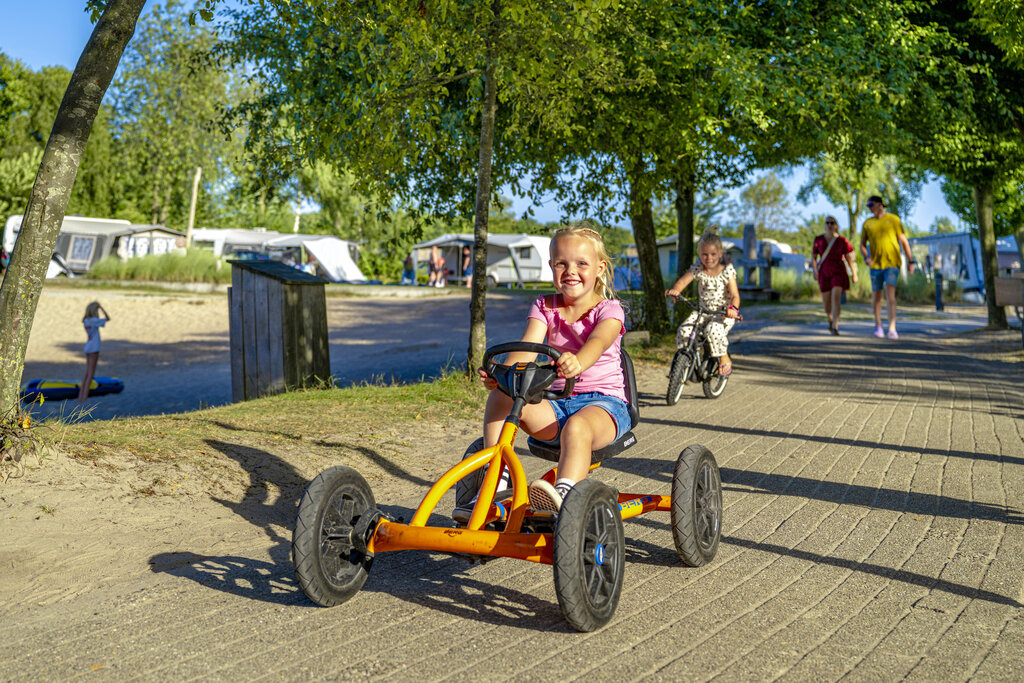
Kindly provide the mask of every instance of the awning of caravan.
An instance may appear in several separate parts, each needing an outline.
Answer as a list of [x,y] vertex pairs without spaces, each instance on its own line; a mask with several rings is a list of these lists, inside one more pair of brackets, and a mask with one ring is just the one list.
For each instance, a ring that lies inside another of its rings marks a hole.
[[332,237],[323,237],[318,239],[306,240],[302,244],[311,255],[316,258],[320,265],[330,280],[337,282],[364,283],[366,279],[357,265],[352,258],[348,242]]

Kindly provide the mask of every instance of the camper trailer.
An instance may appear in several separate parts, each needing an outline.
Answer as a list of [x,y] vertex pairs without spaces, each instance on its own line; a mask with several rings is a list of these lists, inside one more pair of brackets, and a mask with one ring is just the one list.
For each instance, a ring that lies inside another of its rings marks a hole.
[[[86,272],[97,262],[113,254],[123,259],[139,256],[168,253],[184,244],[184,233],[155,225],[134,225],[124,220],[66,216],[63,221],[54,252],[59,254],[73,273],[78,274]],[[22,215],[8,217],[5,226],[3,243],[5,251],[12,253],[22,222]]]
[[[516,234],[488,234],[488,260],[486,274],[488,286],[511,285],[521,286],[527,283],[550,283],[554,279],[548,263],[549,257],[550,237]],[[448,274],[446,279],[448,283],[464,283],[466,278],[462,266],[462,253],[464,245],[473,248],[474,236],[470,234],[448,234],[413,246],[414,270],[421,263],[428,262],[432,247],[437,246],[445,260]]]
[[[806,256],[794,252],[791,246],[769,238],[765,238],[757,241],[756,252],[760,255],[763,243],[770,245],[774,268],[794,270],[798,276],[806,270]],[[678,276],[678,235],[671,235],[657,241],[660,266],[662,275],[666,282],[674,281]],[[730,255],[734,263],[739,262],[743,257],[743,240],[734,238],[722,237],[724,254]],[[696,259],[696,243],[699,236],[695,236],[694,255]]]
[[[936,273],[941,274],[944,280],[957,282],[965,294],[973,292],[983,296],[985,290],[980,241],[968,232],[958,232],[908,238],[915,260],[929,277]],[[1015,236],[999,237],[996,242],[997,260],[999,272],[1008,274],[1022,267],[1022,259]]]

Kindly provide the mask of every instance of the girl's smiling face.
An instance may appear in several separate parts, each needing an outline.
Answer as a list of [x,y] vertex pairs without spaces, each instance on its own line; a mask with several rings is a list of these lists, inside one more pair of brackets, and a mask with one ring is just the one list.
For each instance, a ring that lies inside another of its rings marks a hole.
[[590,240],[572,236],[563,236],[553,242],[552,257],[549,263],[552,269],[556,289],[567,299],[578,299],[592,293],[598,278],[605,272],[605,263],[599,259],[596,248]]
[[702,245],[699,250],[699,257],[704,269],[710,269],[715,267],[721,262],[722,250],[716,246],[712,245]]

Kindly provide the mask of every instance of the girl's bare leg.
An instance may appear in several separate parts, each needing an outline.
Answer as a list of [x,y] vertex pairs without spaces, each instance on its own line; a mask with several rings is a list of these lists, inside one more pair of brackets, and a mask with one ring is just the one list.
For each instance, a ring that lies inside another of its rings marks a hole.
[[85,402],[88,397],[89,388],[93,379],[97,365],[99,352],[86,353],[86,371],[79,389],[78,402]]
[[[542,401],[537,404],[528,404],[524,407],[520,420],[521,427],[529,434],[541,440],[553,440],[558,434],[558,424],[553,410],[547,401]],[[512,406],[514,400],[499,390],[495,389],[489,394],[485,410],[484,441],[485,447],[497,444],[503,424]]]
[[822,298],[825,312],[831,327],[833,318],[832,315],[832,300],[830,292],[822,292]]
[[558,465],[558,476],[578,482],[586,478],[591,462],[592,451],[612,443],[616,435],[616,424],[607,411],[597,406],[587,406],[576,413],[567,420],[561,433],[561,453]]

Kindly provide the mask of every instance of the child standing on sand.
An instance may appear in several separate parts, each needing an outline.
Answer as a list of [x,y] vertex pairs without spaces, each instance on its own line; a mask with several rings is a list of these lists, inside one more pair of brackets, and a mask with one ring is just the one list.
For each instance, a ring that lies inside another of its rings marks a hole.
[[[99,328],[111,319],[109,315],[98,302],[94,301],[87,306],[82,322],[87,335],[87,341],[84,347],[84,351],[86,355],[86,369],[77,400],[82,404],[88,397],[89,391],[97,366],[101,343]],[[99,317],[101,312],[104,317]]]

